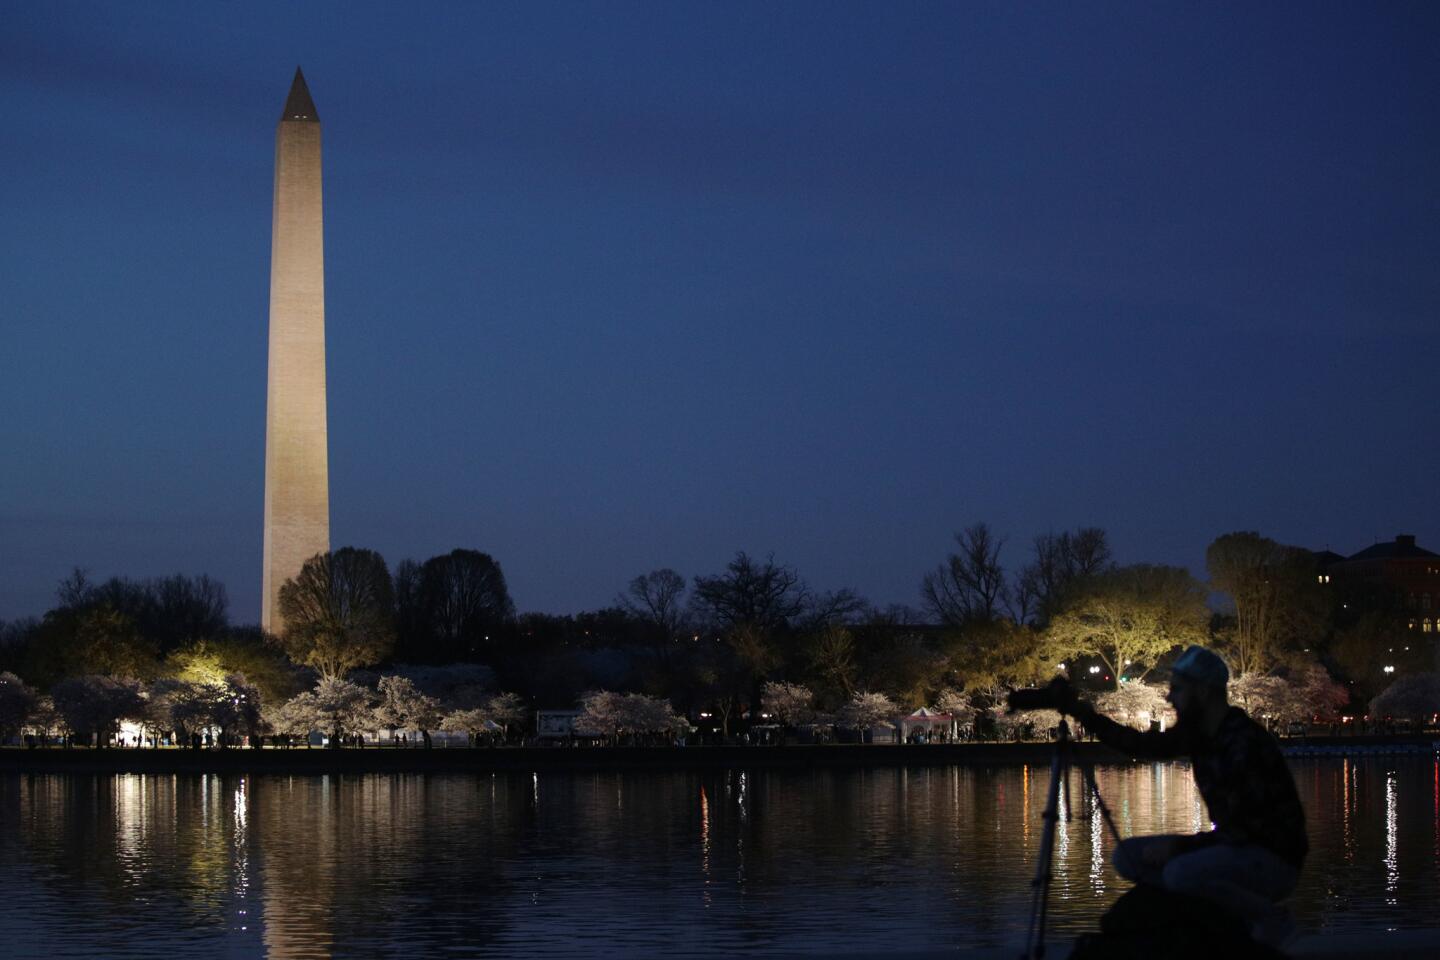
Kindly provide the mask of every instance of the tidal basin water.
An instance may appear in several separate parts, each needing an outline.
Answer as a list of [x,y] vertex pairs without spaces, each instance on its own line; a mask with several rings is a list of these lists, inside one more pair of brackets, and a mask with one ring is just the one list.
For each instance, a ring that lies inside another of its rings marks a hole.
[[[341,957],[423,955],[538,957],[883,952],[1002,944],[1023,937],[1049,768],[1014,766],[892,769],[569,774],[282,776],[7,775],[0,778],[0,928],[6,957]],[[1295,761],[1292,765],[1307,809],[1313,850],[1293,905],[1302,929],[1348,931],[1434,926],[1440,887],[1440,764],[1432,758]],[[1083,930],[1125,887],[1108,863],[1113,843],[1075,773],[1068,819],[1058,831],[1053,923],[1062,936]],[[1187,766],[1168,764],[1100,767],[1098,782],[1123,834],[1208,828]]]

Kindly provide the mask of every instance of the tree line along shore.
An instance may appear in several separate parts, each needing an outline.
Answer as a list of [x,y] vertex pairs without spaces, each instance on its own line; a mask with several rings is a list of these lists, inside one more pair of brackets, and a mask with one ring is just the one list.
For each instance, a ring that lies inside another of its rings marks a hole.
[[1218,536],[1206,552],[1208,581],[1176,566],[1115,562],[1104,530],[1093,527],[1035,537],[1019,565],[1007,568],[1007,543],[983,523],[956,533],[955,550],[918,581],[918,607],[876,607],[849,589],[817,591],[776,558],[737,553],[720,572],[688,579],[666,568],[634,576],[607,608],[570,615],[516,614],[499,562],[483,552],[464,549],[392,568],[372,549],[346,548],[316,555],[281,590],[282,633],[230,623],[224,586],[205,575],[93,582],[79,569],[58,586],[55,606],[40,617],[0,624],[0,742],[213,747],[305,744],[318,732],[332,747],[381,739],[427,746],[442,733],[469,745],[520,745],[541,736],[536,717],[568,709],[568,735],[614,746],[874,739],[919,707],[940,718],[913,736],[928,741],[1012,741],[1049,730],[1056,717],[1005,712],[1007,691],[1067,674],[1113,716],[1141,727],[1171,723],[1162,687],[1172,657],[1191,642],[1212,646],[1231,664],[1232,699],[1279,731],[1318,723],[1374,730],[1425,726],[1440,710],[1433,635],[1418,635],[1401,599],[1351,605],[1330,587],[1321,555],[1245,531]]

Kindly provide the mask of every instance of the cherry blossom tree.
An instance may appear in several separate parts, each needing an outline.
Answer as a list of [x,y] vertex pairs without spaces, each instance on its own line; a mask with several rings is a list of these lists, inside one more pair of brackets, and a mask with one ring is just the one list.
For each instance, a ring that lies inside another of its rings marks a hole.
[[38,696],[27,721],[29,729],[35,732],[43,739],[52,736],[56,731],[64,728],[64,721],[55,707],[53,699],[48,696]]
[[811,690],[802,685],[771,681],[765,683],[762,689],[761,710],[770,714],[787,727],[793,727],[810,721],[814,714],[814,695]]
[[261,737],[264,726],[262,716],[262,699],[258,689],[249,683],[240,674],[227,674],[221,684],[211,687],[210,719],[219,732],[218,742],[222,749],[238,741],[241,736],[248,736],[255,747],[261,746]]
[[596,733],[616,743],[625,735],[637,736],[647,734],[669,733],[678,731],[682,722],[667,701],[639,694],[622,694],[600,690],[587,693],[581,697],[580,703],[583,713],[577,722],[577,729]]
[[1000,739],[1019,740],[1029,738],[1038,738],[1038,734],[1046,734],[1060,724],[1061,716],[1058,712],[1050,710],[1018,711],[1010,712],[1003,703],[992,706],[988,712]]
[[511,729],[524,723],[528,714],[524,701],[518,694],[511,692],[501,692],[492,696],[486,701],[484,709],[490,720],[502,727],[502,737],[508,737]]
[[144,702],[138,681],[96,675],[65,679],[59,682],[52,688],[52,695],[56,708],[70,731],[83,738],[91,739],[97,748],[104,747],[114,736],[121,720],[143,718]]
[[874,726],[899,714],[899,708],[889,697],[882,693],[860,691],[848,702],[842,706],[838,713],[838,720],[843,726],[861,731],[863,738]]
[[973,725],[978,713],[969,694],[952,687],[946,687],[941,690],[936,699],[936,709],[942,713],[949,714],[956,729],[966,736],[973,732]]
[[439,729],[446,731],[463,732],[469,736],[470,745],[475,746],[483,736],[491,732],[493,722],[484,709],[472,708],[449,712],[442,720]]
[[1440,673],[1429,672],[1400,677],[1370,702],[1371,717],[1412,719],[1421,725],[1436,713],[1440,713]]
[[1165,698],[1165,691],[1158,686],[1141,682],[1127,682],[1121,684],[1118,689],[1101,694],[1096,704],[1101,712],[1121,723],[1143,730],[1149,729],[1152,721],[1163,719],[1167,725],[1173,725],[1176,717]]
[[266,705],[262,712],[264,722],[281,742],[288,746],[292,740],[302,740],[309,748],[309,735],[316,727],[317,717],[310,700],[302,699],[308,696],[303,694],[290,700],[275,704]]
[[347,734],[362,730],[374,722],[372,694],[362,686],[337,678],[327,678],[321,680],[312,691],[305,692],[292,699],[287,706],[290,712],[289,716],[291,724],[302,724],[309,728],[330,731],[330,747],[339,748]]
[[425,748],[429,749],[432,745],[430,730],[438,727],[443,718],[439,701],[421,692],[409,678],[393,675],[381,677],[377,683],[378,702],[374,709],[374,719],[377,724],[390,732],[392,742],[398,743],[396,735],[399,729],[412,729],[420,732]]
[[34,690],[25,685],[17,675],[7,672],[0,672],[0,741],[16,734],[29,718],[34,709],[38,698]]
[[1348,693],[1344,687],[1333,680],[1321,665],[1313,663],[1292,671],[1288,677],[1250,672],[1229,684],[1230,699],[1254,717],[1266,721],[1273,728],[1295,723],[1308,722],[1316,717],[1334,716],[1348,701]]

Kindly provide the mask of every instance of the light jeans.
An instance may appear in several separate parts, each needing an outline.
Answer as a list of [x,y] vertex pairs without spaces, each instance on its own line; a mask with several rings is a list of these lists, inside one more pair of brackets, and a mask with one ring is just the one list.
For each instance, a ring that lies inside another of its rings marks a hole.
[[1175,856],[1159,867],[1144,864],[1144,849],[1153,843],[1188,839],[1190,835],[1156,835],[1130,838],[1121,842],[1112,858],[1117,871],[1125,879],[1157,886],[1175,893],[1202,898],[1218,905],[1252,924],[1275,914],[1278,904],[1292,893],[1298,881],[1298,870],[1273,852],[1258,845],[1217,843]]

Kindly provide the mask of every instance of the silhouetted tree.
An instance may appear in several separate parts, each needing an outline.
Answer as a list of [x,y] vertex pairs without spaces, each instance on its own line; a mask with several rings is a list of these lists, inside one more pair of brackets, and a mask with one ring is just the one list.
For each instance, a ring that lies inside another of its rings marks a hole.
[[421,662],[422,655],[432,648],[420,591],[420,565],[408,558],[395,565],[392,580],[395,597],[395,611],[396,636],[395,653],[396,659],[405,662]]
[[679,574],[670,568],[662,568],[638,576],[631,580],[625,593],[618,598],[619,605],[637,619],[654,628],[656,633],[671,641],[681,630],[685,620],[685,602],[686,580]]
[[[1406,621],[1397,615],[1396,610],[1382,609],[1364,612],[1344,622],[1337,628],[1329,645],[1330,658],[1340,675],[1349,682],[1355,698],[1360,703],[1367,702],[1393,681],[1398,673],[1400,677],[1433,669],[1431,644],[1417,642],[1413,632],[1406,629]],[[1385,673],[1385,666],[1395,667],[1395,673]]]
[[733,678],[742,684],[732,691],[731,697],[746,696],[751,707],[759,707],[760,685],[782,661],[782,651],[777,641],[780,633],[788,630],[807,607],[811,596],[795,570],[775,564],[772,555],[759,563],[741,550],[720,575],[695,577],[692,601],[702,620],[714,625],[734,655],[731,665],[740,668]]
[[78,609],[89,604],[92,597],[93,586],[86,569],[75,566],[68,575],[57,585],[56,598],[58,609]]
[[[838,590],[810,595],[796,625],[799,630],[808,631],[824,629],[834,625],[855,623],[871,609],[866,601],[852,589],[843,588]],[[904,608],[892,608],[890,613]]]
[[385,659],[394,641],[394,597],[390,575],[382,557],[372,550],[348,548],[318,554],[306,561],[298,575],[282,585],[279,598],[280,611],[286,625],[281,644],[292,659],[315,669],[324,681],[340,678],[353,669]]
[[87,674],[102,674],[150,679],[159,673],[158,646],[139,632],[132,619],[104,603],[75,608],[60,607],[46,613],[40,623],[27,633],[12,652],[11,660],[18,672],[45,690],[62,678]]
[[1098,527],[1083,527],[1073,532],[1047,533],[1034,538],[1034,559],[1022,568],[1013,589],[1012,614],[1017,623],[1032,623],[1043,628],[1065,603],[1067,592],[1108,568],[1111,562],[1111,553],[1106,532]]
[[921,592],[926,608],[941,622],[956,626],[977,622],[989,622],[1000,615],[1007,594],[1004,568],[998,559],[1004,541],[994,536],[984,522],[973,525],[954,535],[960,551],[949,555],[943,564],[923,578]]
[[694,580],[694,602],[701,613],[723,630],[749,625],[763,632],[770,632],[786,626],[805,609],[810,594],[794,570],[775,564],[772,556],[768,556],[763,563],[755,561],[745,551],[739,551],[723,573],[709,577],[697,576]]
[[1211,588],[1227,595],[1234,607],[1234,629],[1221,635],[1221,646],[1237,675],[1268,670],[1284,658],[1286,653],[1314,646],[1322,640],[1327,631],[1328,598],[1318,583],[1313,555],[1303,549],[1284,546],[1251,530],[1223,535],[1212,542],[1205,553]]
[[856,692],[859,673],[858,657],[854,632],[850,627],[836,622],[808,635],[809,651],[809,675],[813,677],[818,688],[832,704],[847,700]]
[[502,631],[508,631],[513,624],[515,611],[500,565],[488,554],[476,550],[458,549],[447,554],[431,558],[420,567],[417,588],[419,619],[429,646],[406,649],[405,658],[418,662],[477,662]]
[[207,638],[217,638],[227,627],[228,598],[224,585],[203,574],[197,577],[177,575],[146,582],[146,587],[152,599],[147,615],[139,624],[142,632],[150,633],[159,645],[162,655],[184,643]]
[[925,705],[947,680],[948,659],[934,638],[913,630],[889,630],[882,632],[862,627],[858,634],[865,652],[861,674],[871,688],[883,690],[903,707],[914,708]]
[[651,647],[662,668],[668,671],[672,665],[674,644],[686,624],[686,580],[679,574],[670,568],[662,568],[638,576],[630,581],[626,593],[617,598],[620,607],[645,627],[651,641]]
[[23,669],[22,664],[29,649],[30,642],[39,625],[39,620],[33,617],[10,621],[0,621],[0,670],[11,671]]
[[205,575],[195,577],[179,574],[168,577],[138,580],[115,577],[90,587],[78,570],[61,588],[60,593],[71,598],[61,607],[74,610],[110,609],[126,617],[146,640],[155,644],[162,656],[188,642],[218,636],[227,626],[228,599],[223,585]]

